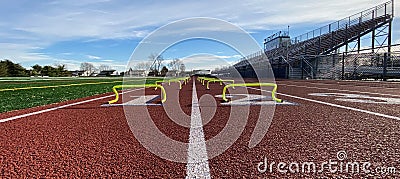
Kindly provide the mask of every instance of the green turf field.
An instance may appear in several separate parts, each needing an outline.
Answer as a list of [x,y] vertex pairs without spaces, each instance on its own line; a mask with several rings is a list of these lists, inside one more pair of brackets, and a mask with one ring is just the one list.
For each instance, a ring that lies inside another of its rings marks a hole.
[[[111,92],[113,86],[122,84],[123,78],[121,77],[115,77],[79,78],[74,78],[69,78],[0,78],[0,113],[6,112],[8,111],[22,109],[70,100]],[[135,83],[139,84],[144,82],[143,79],[137,78],[129,79],[131,85]],[[47,88],[23,89],[18,88],[35,87],[45,87],[47,86],[52,86]],[[158,78],[151,79],[150,77],[146,82],[153,84]],[[75,86],[59,86],[62,85],[69,85],[72,84]],[[20,89],[18,90],[4,90],[6,89]],[[101,84],[89,84],[91,83],[103,83]]]

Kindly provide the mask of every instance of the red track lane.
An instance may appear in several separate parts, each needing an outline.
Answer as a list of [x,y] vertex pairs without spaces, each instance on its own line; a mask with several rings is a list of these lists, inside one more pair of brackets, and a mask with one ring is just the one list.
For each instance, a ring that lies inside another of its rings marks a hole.
[[[285,96],[277,95],[282,99],[300,104],[294,106],[277,105],[271,126],[262,141],[255,148],[249,148],[248,143],[258,118],[259,106],[252,106],[247,124],[239,138],[230,148],[220,155],[208,161],[212,178],[304,178],[327,177],[382,177],[399,178],[400,174],[400,121]],[[82,104],[2,123],[0,123],[0,176],[7,178],[37,178],[42,177],[85,178],[90,177],[95,178],[106,177],[119,178],[123,177],[136,178],[184,178],[186,174],[186,164],[173,162],[160,158],[145,149],[137,140],[130,130],[122,107],[103,107],[99,106],[112,98]],[[278,92],[285,94],[372,111],[399,117],[398,105],[355,104],[351,102],[341,102],[328,98],[311,96],[307,93],[333,93],[334,91],[314,88],[327,88],[378,93],[383,92],[395,95],[400,95],[394,88],[400,87],[399,83],[347,82],[341,82],[339,87],[335,81],[294,81],[284,80],[278,82]],[[318,165],[331,159],[337,161],[337,153],[343,150],[347,152],[347,157],[344,162],[358,162],[367,161],[372,164],[371,168],[382,167],[396,167],[398,173],[383,175],[376,173],[352,173],[340,172],[332,173],[326,168],[323,172],[309,173],[305,172],[285,173],[277,171],[277,163],[284,162],[288,164],[292,162],[313,162]],[[166,136],[187,143],[189,135],[189,129],[178,125],[169,119],[162,106],[147,106],[156,125]],[[200,102],[206,140],[214,137],[223,129],[229,119],[230,107],[221,105],[218,98],[214,117],[208,122],[209,113],[213,113],[212,108],[205,106]],[[184,113],[190,115],[191,110],[192,80],[188,85],[184,85],[182,90],[171,92],[178,85],[174,84],[167,88],[167,94],[172,93],[179,96],[179,105]],[[217,83],[210,84],[211,90],[207,90],[200,83],[196,82],[198,98],[206,94],[217,95],[221,94],[223,88]],[[0,114],[0,119],[56,106],[56,104],[48,106]],[[269,164],[275,162],[273,171],[260,173],[256,166],[266,158]],[[146,94],[160,94],[153,89],[146,89]],[[313,88],[302,88],[287,85],[307,86]],[[250,89],[251,93],[260,93],[259,91]],[[364,86],[373,86],[378,88],[368,88]]]
[[[13,178],[37,178],[42,177],[85,178],[90,177],[94,178],[107,177],[117,178],[124,177],[139,177],[147,178],[153,176],[161,178],[184,178],[186,165],[181,163],[177,163],[164,160],[147,151],[136,139],[128,127],[122,107],[100,107],[113,97],[106,99],[69,107],[53,111],[6,122],[0,124],[0,172],[0,177]],[[163,111],[161,106],[153,106],[148,108],[155,121],[156,126],[167,135],[187,143],[189,131],[171,122]],[[146,89],[146,94],[159,94],[153,89]],[[190,108],[189,104],[191,99],[183,100],[183,104]],[[35,109],[25,111],[37,111]],[[16,114],[21,114],[17,110]]]

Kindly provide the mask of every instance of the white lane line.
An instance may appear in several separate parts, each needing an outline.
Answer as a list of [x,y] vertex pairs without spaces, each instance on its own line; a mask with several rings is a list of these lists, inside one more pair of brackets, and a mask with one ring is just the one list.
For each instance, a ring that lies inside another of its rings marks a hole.
[[191,125],[189,138],[188,157],[186,179],[199,178],[205,178],[209,179],[211,176],[209,168],[208,159],[205,140],[202,121],[198,101],[196,89],[195,85],[195,81],[193,81],[192,105],[191,116]]
[[[42,110],[33,112],[20,115],[7,118],[3,119],[0,120],[0,124],[1,123],[5,122],[22,118],[30,116],[39,114],[56,110],[72,106],[86,103],[90,102],[107,98],[114,96],[116,95],[114,94],[112,95],[110,95],[97,98],[87,100],[74,103],[64,105],[47,109]],[[134,90],[126,91],[119,94],[122,94],[139,90],[141,89],[136,89]]]
[[353,93],[370,94],[374,95],[389,96],[396,97],[400,97],[400,95],[389,94],[383,93],[364,92],[360,91],[356,91],[340,89],[325,88],[321,87],[317,87],[303,86],[295,85],[285,84],[281,84],[279,85],[294,87],[306,88],[313,89],[327,90],[332,91],[350,92]]
[[[275,93],[284,96],[285,96],[302,100],[312,102],[321,104],[330,106],[344,109],[351,110],[355,111],[369,114],[374,115],[381,117],[389,118],[391,119],[400,120],[400,117],[388,115],[380,113],[370,111],[356,108],[344,106],[336,104],[321,101],[305,98],[296,96],[280,93]],[[262,91],[266,91],[267,92],[266,90],[257,89],[257,88],[248,87],[248,88]]]

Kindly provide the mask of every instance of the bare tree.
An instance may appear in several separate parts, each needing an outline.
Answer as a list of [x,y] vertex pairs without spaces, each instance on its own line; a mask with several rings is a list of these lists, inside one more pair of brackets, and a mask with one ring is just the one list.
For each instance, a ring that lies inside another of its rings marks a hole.
[[160,71],[162,64],[164,60],[164,58],[160,55],[157,56],[156,54],[152,54],[148,57],[149,59],[149,60],[153,62],[152,65],[152,69],[157,71],[158,72]]
[[99,66],[99,71],[102,71],[111,70],[111,66],[103,64]]
[[157,56],[156,61],[157,68],[156,68],[159,72],[161,69],[161,67],[164,60],[164,58],[160,55],[161,56]]
[[168,65],[169,66],[171,70],[179,71],[180,67],[182,63],[182,61],[180,59],[176,58],[172,60]]
[[134,69],[139,70],[149,70],[152,64],[152,62],[150,61],[145,61],[137,63],[134,67]]
[[84,63],[81,63],[80,69],[88,73],[87,75],[89,76],[90,75],[94,73],[96,69],[93,64],[86,62],[82,62]]
[[155,60],[157,56],[155,55],[157,54],[151,54],[148,58],[151,63],[150,70],[154,70],[155,68]]
[[143,70],[144,68],[144,62],[140,62],[136,64],[132,67],[136,70]]

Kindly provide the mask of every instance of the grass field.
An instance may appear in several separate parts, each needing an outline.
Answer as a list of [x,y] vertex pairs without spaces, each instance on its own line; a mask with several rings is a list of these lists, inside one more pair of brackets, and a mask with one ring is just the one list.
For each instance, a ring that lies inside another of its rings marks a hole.
[[[15,110],[28,108],[65,101],[91,96],[104,93],[112,92],[112,86],[122,84],[123,78],[121,77],[104,78],[100,77],[96,78],[0,78],[0,113]],[[1,91],[5,89],[14,89],[30,87],[44,87],[46,86],[52,86],[54,87],[44,88],[24,89]],[[135,83],[142,83],[143,79],[134,78],[136,79],[129,79]],[[147,79],[146,83],[154,83],[157,78],[152,79]],[[64,85],[69,85],[74,83],[74,86],[61,86]],[[90,84],[92,83],[101,83],[99,84]]]

